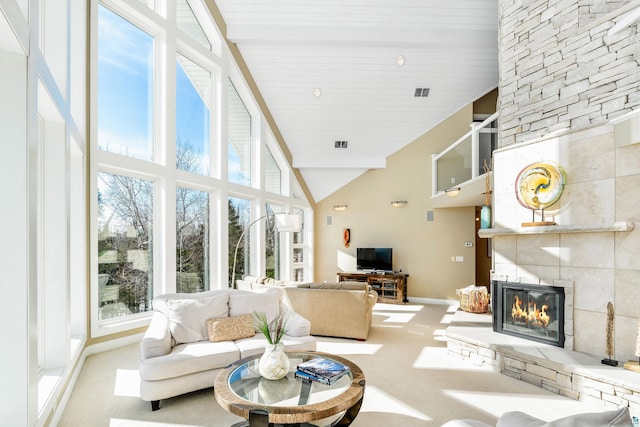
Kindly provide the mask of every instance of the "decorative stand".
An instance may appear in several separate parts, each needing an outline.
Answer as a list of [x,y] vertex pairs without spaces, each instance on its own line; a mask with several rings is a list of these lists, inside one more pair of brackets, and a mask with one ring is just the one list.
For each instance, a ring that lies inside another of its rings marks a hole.
[[606,351],[609,358],[602,359],[601,363],[611,366],[618,366],[618,361],[611,359],[614,352],[614,311],[612,302],[608,302],[607,307],[607,315],[606,338]]
[[[532,222],[527,222],[521,223],[522,227],[539,226],[553,226],[558,224],[552,221],[544,221],[544,208],[541,209],[532,209]],[[535,221],[535,214],[536,210],[539,210],[541,215],[542,220],[540,221]]]

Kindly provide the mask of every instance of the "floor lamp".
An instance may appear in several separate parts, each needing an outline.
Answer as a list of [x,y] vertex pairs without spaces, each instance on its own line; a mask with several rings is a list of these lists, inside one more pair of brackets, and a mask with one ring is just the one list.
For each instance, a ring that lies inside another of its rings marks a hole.
[[[276,223],[277,232],[297,232],[301,230],[301,218],[299,214],[275,213]],[[237,260],[237,254],[241,243],[245,234],[253,225],[262,220],[267,218],[267,214],[251,222],[243,231],[238,240],[235,247],[232,272],[232,279],[231,284],[233,288],[236,288],[235,276]]]

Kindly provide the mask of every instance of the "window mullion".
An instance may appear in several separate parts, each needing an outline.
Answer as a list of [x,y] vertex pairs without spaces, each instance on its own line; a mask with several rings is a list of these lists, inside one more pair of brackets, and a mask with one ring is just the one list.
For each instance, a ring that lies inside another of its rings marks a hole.
[[158,73],[157,89],[158,99],[155,108],[157,121],[156,126],[159,131],[156,140],[156,145],[161,147],[161,157],[156,160],[165,167],[161,178],[158,182],[158,194],[159,208],[157,212],[159,226],[155,232],[158,254],[156,261],[159,268],[156,269],[156,294],[167,292],[175,292],[176,288],[176,152],[176,41],[176,23],[175,2],[169,1],[166,9],[167,25],[163,34],[158,41],[158,55],[155,63]]

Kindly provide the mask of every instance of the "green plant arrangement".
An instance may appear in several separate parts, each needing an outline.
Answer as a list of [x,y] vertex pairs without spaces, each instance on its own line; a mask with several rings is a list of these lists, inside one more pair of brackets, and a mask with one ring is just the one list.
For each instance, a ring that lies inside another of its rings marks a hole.
[[267,341],[264,354],[260,358],[258,365],[258,369],[262,377],[271,380],[277,380],[283,378],[289,372],[290,362],[284,350],[284,344],[280,342],[286,331],[286,321],[283,313],[280,311],[270,323],[265,313],[261,312],[259,313],[254,311],[254,320],[255,326],[265,337]]
[[279,343],[286,332],[286,322],[284,314],[281,312],[270,322],[269,322],[265,313],[261,312],[254,312],[254,320],[256,328],[263,333],[269,344],[274,345]]

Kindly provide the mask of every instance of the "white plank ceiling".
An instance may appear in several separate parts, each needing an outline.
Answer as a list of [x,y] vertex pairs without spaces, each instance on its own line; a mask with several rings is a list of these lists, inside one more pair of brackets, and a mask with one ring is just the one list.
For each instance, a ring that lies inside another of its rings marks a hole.
[[[294,167],[299,168],[316,202],[321,200],[369,169],[385,167],[387,157],[429,130],[454,112],[496,87],[498,82],[497,39],[498,23],[497,0],[215,0],[227,25],[227,37],[238,46],[292,154]],[[414,97],[415,88],[430,88],[428,97]],[[335,149],[335,141],[348,141],[348,148]],[[404,65],[398,66],[396,61],[399,56],[406,58]],[[312,94],[317,87],[322,94],[317,98]]]

